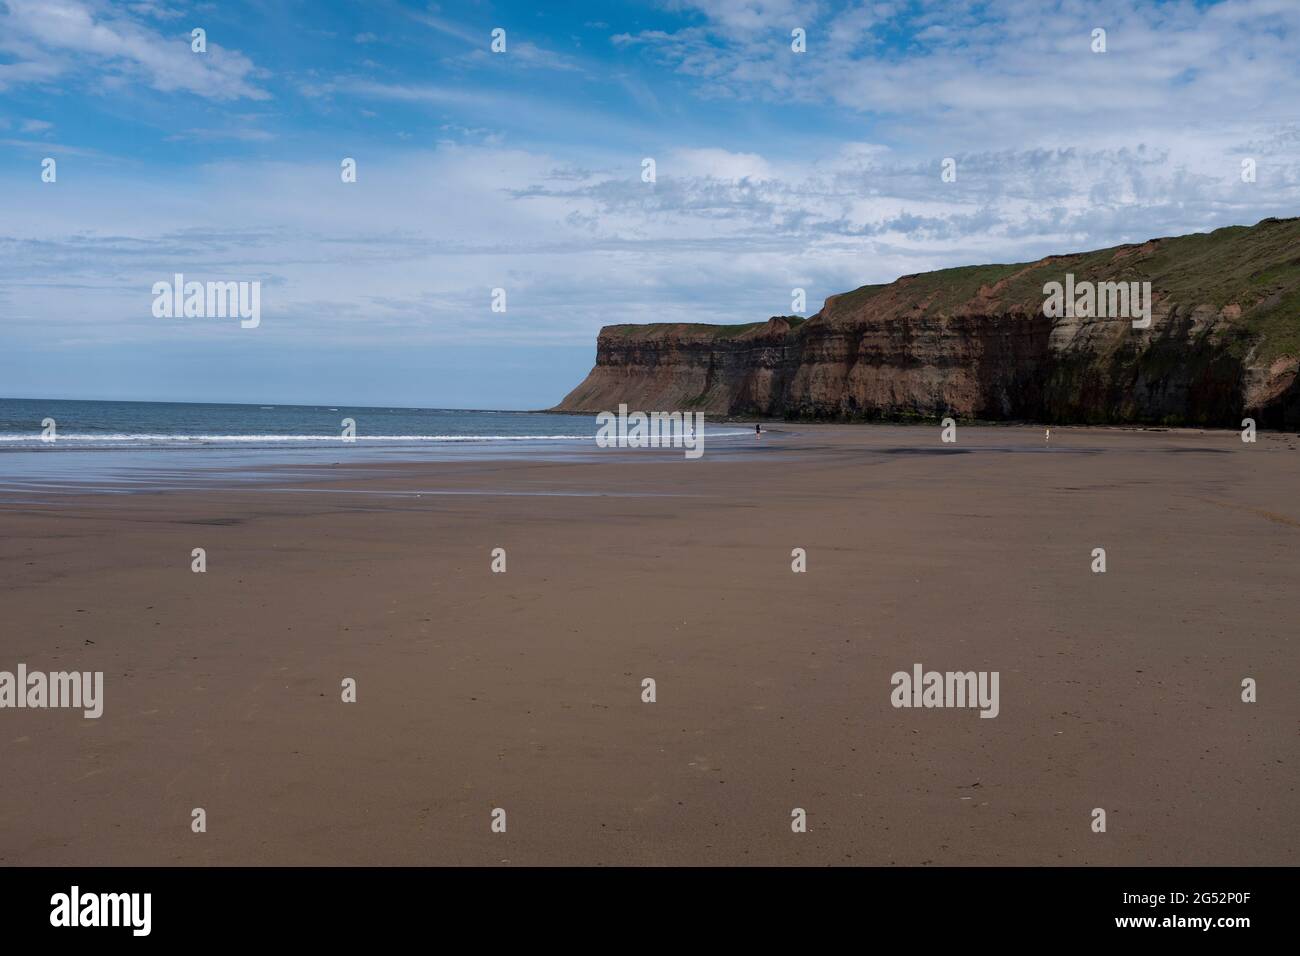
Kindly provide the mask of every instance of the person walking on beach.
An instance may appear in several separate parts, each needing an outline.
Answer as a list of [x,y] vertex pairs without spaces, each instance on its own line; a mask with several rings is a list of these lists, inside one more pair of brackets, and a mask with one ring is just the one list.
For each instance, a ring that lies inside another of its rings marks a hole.
[[756,439],[761,438],[761,423],[756,423],[755,427],[756,433]]
[[1050,442],[1050,426],[1047,426],[1045,433],[1045,442]]

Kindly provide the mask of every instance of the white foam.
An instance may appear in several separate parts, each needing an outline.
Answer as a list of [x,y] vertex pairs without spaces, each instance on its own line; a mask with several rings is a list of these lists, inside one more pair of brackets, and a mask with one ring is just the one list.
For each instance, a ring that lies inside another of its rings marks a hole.
[[[127,442],[146,443],[169,442],[209,442],[238,443],[261,442],[324,442],[344,444],[339,435],[223,435],[129,434],[113,433],[95,434],[61,433],[54,442],[45,442],[36,435],[0,435],[0,442],[38,442],[42,444],[55,445],[65,442]],[[477,441],[594,440],[592,435],[530,435],[526,436],[486,435],[356,435],[355,442]]]
[[[329,446],[355,444],[360,445],[449,443],[454,444],[540,442],[594,442],[595,436],[590,434],[500,435],[410,434],[356,435],[353,441],[344,442],[339,434],[284,435],[270,434],[239,435],[235,434],[99,433],[70,433],[59,433],[54,442],[46,442],[37,434],[0,435],[0,446],[51,449],[74,447],[86,448],[97,445],[117,448],[214,445],[306,445]],[[752,434],[746,430],[724,430],[716,431],[705,429],[705,440],[742,437]]]

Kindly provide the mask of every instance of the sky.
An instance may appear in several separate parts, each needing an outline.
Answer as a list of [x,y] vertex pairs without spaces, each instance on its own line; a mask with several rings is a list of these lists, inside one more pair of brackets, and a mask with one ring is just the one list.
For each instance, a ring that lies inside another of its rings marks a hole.
[[[1038,257],[1300,214],[1300,0],[880,0],[665,0],[545,3],[300,0],[186,3],[167,0],[0,0],[0,397],[518,408],[551,407],[591,369],[599,327],[620,322],[749,322],[792,313],[792,289],[805,289],[808,315],[829,295],[931,269]],[[226,317],[156,318],[153,285],[180,272],[187,280],[260,282],[261,324],[249,329]],[[356,182],[343,182],[342,162],[356,160]],[[505,289],[505,311],[493,311],[493,289]],[[493,31],[504,30],[504,52],[493,51]],[[193,30],[203,29],[206,49],[194,51]]]

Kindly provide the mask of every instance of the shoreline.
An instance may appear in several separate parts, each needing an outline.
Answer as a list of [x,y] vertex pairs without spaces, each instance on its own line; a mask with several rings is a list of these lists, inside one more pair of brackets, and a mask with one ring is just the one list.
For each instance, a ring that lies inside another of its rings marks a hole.
[[[874,426],[915,428],[932,426],[938,428],[943,417],[952,417],[958,425],[993,428],[1044,428],[1082,430],[1162,431],[1195,433],[1240,432],[1240,426],[1221,425],[1167,425],[1156,423],[1096,423],[1035,421],[1015,419],[973,419],[954,416],[941,416],[936,418],[858,419],[800,419],[754,416],[735,416],[711,417],[706,414],[706,420],[716,423],[775,423],[792,426],[825,427],[840,426],[857,428]],[[529,414],[549,414],[588,417],[596,415],[597,411],[564,410],[552,408],[530,411]],[[1300,437],[1300,433],[1289,429],[1257,426],[1257,433],[1294,434]]]
[[[311,444],[276,443],[23,447],[0,448],[0,503],[49,493],[67,497],[89,489],[109,493],[202,490],[310,482],[332,482],[355,475],[365,478],[399,475],[419,467],[566,464],[579,468],[614,462],[626,465],[677,460],[684,453],[676,448],[598,448],[593,438],[510,441],[395,442]],[[775,455],[860,455],[864,464],[877,463],[900,454],[963,454],[975,452],[1054,453],[1101,452],[1108,436],[1161,436],[1168,439],[1206,439],[1204,448],[1231,449],[1244,446],[1237,431],[1121,426],[1054,427],[1050,442],[1039,426],[957,424],[956,442],[943,443],[939,426],[892,425],[884,428],[838,423],[783,424],[764,428],[761,440],[748,430],[706,436],[704,458],[753,462]],[[1260,447],[1296,450],[1299,437],[1289,433],[1258,432]]]

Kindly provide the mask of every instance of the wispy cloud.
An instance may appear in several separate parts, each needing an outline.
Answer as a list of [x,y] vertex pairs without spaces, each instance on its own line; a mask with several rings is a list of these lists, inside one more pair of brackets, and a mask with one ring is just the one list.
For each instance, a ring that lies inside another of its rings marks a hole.
[[232,128],[234,129],[201,127],[189,129],[172,134],[165,139],[170,142],[207,142],[228,141],[251,142],[267,142],[275,139],[276,135],[270,131],[253,128]]
[[124,12],[106,4],[68,0],[6,0],[0,20],[0,49],[18,58],[16,63],[0,66],[0,88],[23,83],[82,78],[92,83],[97,71],[121,78],[137,79],[162,92],[184,91],[214,100],[265,99],[270,95],[253,84],[259,72],[249,58],[216,42],[209,42],[205,53],[192,53],[188,34],[167,36],[128,17]]
[[489,43],[490,38],[490,29],[486,31],[477,31],[457,23],[433,12],[410,12],[411,17],[416,21],[440,33],[454,38],[470,46]]
[[[456,63],[483,65],[493,62],[513,68],[540,69],[574,72],[583,72],[583,66],[573,57],[544,47],[521,32],[513,32],[515,20],[506,20],[511,25],[509,29],[502,23],[479,29],[472,28],[432,13],[412,13],[413,19],[441,34],[456,39],[465,48],[451,60]],[[502,53],[492,53],[490,46],[495,28],[505,30],[506,51]]]
[[[1104,0],[1084,6],[1064,0],[992,0],[976,5],[877,3],[842,6],[739,0],[698,0],[677,6],[698,12],[703,22],[671,31],[651,30],[615,35],[616,46],[639,50],[682,75],[700,80],[699,96],[834,107],[874,117],[898,134],[948,140],[953,148],[986,146],[1009,141],[1062,144],[1135,137],[1151,140],[1151,132],[1209,125],[1219,119],[1237,124],[1252,117],[1276,118],[1279,104],[1300,102],[1300,76],[1293,53],[1300,44],[1300,5],[1279,0],[1230,0],[1203,7],[1189,1],[1160,4]],[[797,26],[807,30],[807,53],[792,52],[789,31]],[[1096,27],[1107,30],[1107,52],[1093,53],[1091,35]]]

